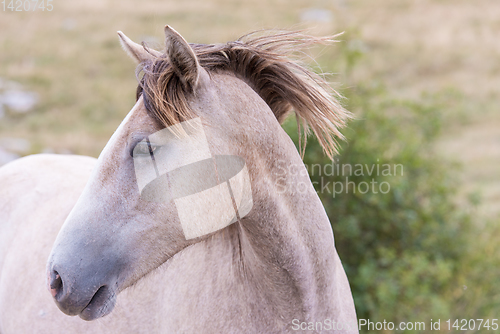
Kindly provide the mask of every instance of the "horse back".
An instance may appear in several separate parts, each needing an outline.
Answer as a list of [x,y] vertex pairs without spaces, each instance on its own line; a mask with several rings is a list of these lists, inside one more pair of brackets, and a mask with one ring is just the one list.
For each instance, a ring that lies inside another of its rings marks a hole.
[[[33,323],[34,318],[43,318],[46,312],[41,306],[34,315],[23,314],[18,308],[30,309],[30,301],[36,300],[35,296],[50,299],[50,295],[45,288],[45,264],[56,236],[65,219],[76,202],[88,179],[96,160],[90,157],[41,154],[30,156],[16,160],[0,168],[0,333],[5,334],[11,332],[14,319],[24,318],[26,324]],[[18,328],[13,332],[24,332]]]

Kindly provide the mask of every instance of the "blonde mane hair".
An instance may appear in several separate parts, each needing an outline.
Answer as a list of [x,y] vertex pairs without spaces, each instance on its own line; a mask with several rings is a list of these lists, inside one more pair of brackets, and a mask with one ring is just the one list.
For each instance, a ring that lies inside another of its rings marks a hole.
[[[337,144],[335,138],[345,139],[338,129],[345,126],[346,121],[353,116],[342,107],[338,100],[340,96],[324,79],[301,64],[297,56],[301,50],[316,44],[323,44],[334,42],[332,37],[314,37],[298,32],[278,32],[260,31],[246,35],[235,41],[222,44],[190,44],[198,58],[200,66],[209,72],[231,72],[250,85],[269,106],[281,124],[291,111],[295,110],[299,135],[299,150],[303,156],[308,134],[312,130],[326,154],[330,157],[337,153]],[[188,97],[192,92],[192,88],[184,86],[164,55],[142,63],[139,68],[143,75],[137,90],[137,98],[142,94],[146,108],[151,116],[165,126],[171,125],[194,117],[188,105]],[[146,51],[152,51],[143,45]]]

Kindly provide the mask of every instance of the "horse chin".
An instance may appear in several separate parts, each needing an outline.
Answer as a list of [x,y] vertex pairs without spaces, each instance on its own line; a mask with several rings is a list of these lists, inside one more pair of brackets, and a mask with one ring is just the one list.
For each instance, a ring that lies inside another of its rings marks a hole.
[[113,290],[106,286],[103,286],[97,291],[91,300],[88,304],[78,316],[82,319],[88,321],[94,320],[107,315],[113,310],[116,303],[116,291]]

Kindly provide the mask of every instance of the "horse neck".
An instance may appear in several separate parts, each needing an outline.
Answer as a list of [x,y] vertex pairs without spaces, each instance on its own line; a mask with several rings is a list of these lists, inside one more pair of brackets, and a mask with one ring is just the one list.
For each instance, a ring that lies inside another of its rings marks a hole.
[[[334,248],[333,234],[328,218],[320,200],[314,190],[304,165],[291,139],[280,126],[271,110],[250,87],[237,78],[213,74],[213,82],[226,89],[217,89],[218,101],[232,101],[230,106],[216,104],[217,108],[210,109],[211,119],[219,115],[218,110],[238,110],[239,112],[220,113],[220,118],[211,126],[215,129],[222,127],[231,128],[231,124],[245,124],[241,131],[232,135],[228,141],[238,143],[239,147],[233,151],[245,159],[252,183],[253,208],[249,214],[240,221],[220,231],[203,243],[203,249],[217,249],[210,259],[217,267],[221,265],[225,253],[230,249],[232,269],[237,268],[237,280],[244,283],[248,298],[254,298],[253,305],[267,304],[289,321],[300,316],[304,319],[324,319],[332,314],[334,296],[344,281],[332,282],[343,270]],[[200,110],[208,110],[206,106],[200,106]],[[296,169],[291,172],[290,166]]]
[[[246,277],[253,277],[257,280],[256,285],[269,292],[269,297],[277,309],[295,312],[294,316],[302,315],[303,319],[316,318],[330,312],[334,291],[332,287],[332,278],[335,274],[337,256],[334,247],[333,233],[326,213],[313,187],[300,157],[288,136],[280,128],[277,135],[277,145],[265,151],[272,152],[273,157],[267,156],[254,159],[252,181],[254,206],[251,214],[243,219],[239,228],[239,244],[241,248],[241,260],[246,271],[254,271]],[[296,307],[290,307],[292,302]]]

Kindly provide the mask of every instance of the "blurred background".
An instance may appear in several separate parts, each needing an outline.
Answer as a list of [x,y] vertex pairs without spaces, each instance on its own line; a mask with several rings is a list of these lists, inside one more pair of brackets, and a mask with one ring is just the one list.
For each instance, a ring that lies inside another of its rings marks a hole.
[[[288,0],[242,2],[233,0],[140,1],[66,1],[52,0],[53,9],[17,11],[6,2],[0,10],[0,165],[22,156],[44,152],[97,156],[115,129],[134,104],[136,87],[135,64],[121,51],[116,32],[120,29],[135,41],[163,48],[163,26],[170,24],[190,42],[215,43],[233,40],[248,32],[264,28],[309,28],[312,35],[344,33],[333,46],[315,48],[309,52],[309,65],[318,72],[324,72],[334,88],[346,97],[341,103],[357,117],[344,131],[348,141],[340,143],[341,150],[334,163],[354,164],[403,164],[404,175],[360,175],[348,179],[356,183],[388,182],[391,190],[385,194],[366,192],[332,194],[318,189],[332,223],[337,247],[350,281],[359,318],[375,321],[425,321],[441,319],[441,330],[446,319],[491,319],[500,317],[500,288],[497,282],[500,272],[499,226],[500,220],[500,43],[500,3],[496,0]],[[304,158],[307,165],[331,163],[311,138]],[[296,141],[295,124],[292,119],[283,125]],[[343,181],[345,176],[328,176],[327,181]],[[311,175],[312,180],[325,181],[325,175]],[[485,332],[476,328],[461,332]]]

